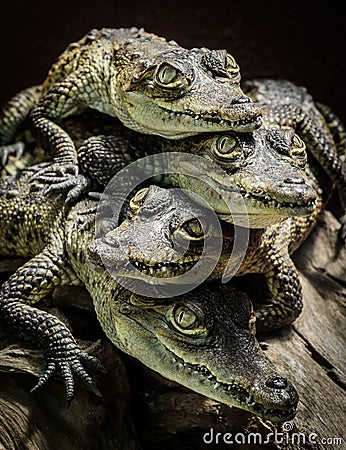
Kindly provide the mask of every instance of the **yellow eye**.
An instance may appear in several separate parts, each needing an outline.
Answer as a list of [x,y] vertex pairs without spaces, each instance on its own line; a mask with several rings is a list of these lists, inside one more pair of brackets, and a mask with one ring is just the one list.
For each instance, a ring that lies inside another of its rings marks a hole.
[[137,210],[142,205],[145,198],[148,192],[148,188],[144,188],[140,190],[139,190],[130,201],[130,208],[134,210]]
[[239,72],[239,67],[232,55],[228,54],[227,55],[227,70],[230,72]]
[[238,145],[238,141],[235,137],[228,135],[224,135],[215,139],[213,143],[212,148],[215,154],[219,157],[223,159],[227,159],[236,157],[241,149]]
[[178,74],[178,71],[172,66],[168,64],[164,64],[159,67],[159,68],[156,75],[156,78],[159,83],[164,85],[168,85],[172,83],[176,78]]
[[190,242],[193,241],[199,241],[203,240],[206,235],[209,231],[206,227],[205,223],[203,227],[199,219],[194,218],[185,222],[185,223],[176,228],[173,235],[174,239],[176,239]]
[[191,309],[184,305],[179,305],[174,309],[173,314],[173,318],[175,325],[184,330],[190,330],[198,325],[200,321],[195,312],[191,310]]
[[203,237],[204,234],[202,226],[199,220],[195,219],[192,219],[184,224],[183,228],[191,237],[198,238]]

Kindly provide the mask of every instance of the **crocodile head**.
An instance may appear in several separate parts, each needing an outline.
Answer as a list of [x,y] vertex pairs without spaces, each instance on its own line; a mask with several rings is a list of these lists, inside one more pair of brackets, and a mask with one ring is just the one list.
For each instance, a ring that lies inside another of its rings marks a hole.
[[[223,220],[230,221],[237,219],[236,224],[247,226],[247,219],[251,228],[263,228],[279,222],[288,217],[309,215],[314,211],[317,193],[307,167],[307,155],[304,142],[291,129],[263,128],[250,133],[236,133],[230,132],[222,134],[196,137],[185,143],[192,153],[202,157],[197,165],[194,160],[179,163],[177,174],[171,177],[175,184],[204,198]],[[243,223],[244,212],[247,217]]]
[[241,408],[273,422],[288,420],[294,417],[298,400],[297,392],[289,382],[280,375],[261,349],[255,337],[255,317],[252,311],[251,303],[246,295],[228,287],[224,290],[216,285],[210,287],[206,285],[184,295],[162,301],[132,294],[125,304],[118,301],[113,305],[112,316],[116,325],[116,345],[165,377],[201,394],[233,407]]
[[[241,90],[239,67],[232,56],[225,50],[209,50],[205,48],[184,49],[173,41],[169,41],[141,30],[134,30],[114,52],[113,61],[110,67],[110,89],[117,106],[117,115],[126,126],[140,132],[157,135],[171,139],[178,139],[202,132],[232,130],[243,132],[252,131],[261,125],[261,111],[259,106],[254,104]],[[119,108],[119,99],[121,99],[121,107]]]
[[[213,261],[213,246],[209,250],[204,244],[206,239],[223,239],[223,234],[231,235],[231,231],[226,233],[225,228],[233,227],[227,223],[223,224],[223,230],[215,226],[214,220],[209,220],[210,210],[196,203],[191,199],[180,189],[165,189],[151,184],[150,188],[140,189],[130,200],[126,219],[117,227],[113,227],[92,242],[88,247],[89,261],[94,268],[106,268],[113,274],[132,278],[143,279],[143,275],[148,276],[145,281],[154,284],[164,278],[164,283],[176,283],[175,277],[186,273],[201,260],[199,275],[203,278],[204,268],[208,269]],[[218,270],[213,273],[215,278],[222,268],[232,248],[232,237],[224,241],[223,256],[218,265]],[[188,279],[179,281],[189,283]]]

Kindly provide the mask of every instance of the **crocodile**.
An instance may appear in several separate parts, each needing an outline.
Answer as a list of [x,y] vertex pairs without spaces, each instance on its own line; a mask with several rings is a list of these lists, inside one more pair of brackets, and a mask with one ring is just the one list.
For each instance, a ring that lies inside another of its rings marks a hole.
[[34,135],[45,151],[51,154],[56,164],[55,169],[63,178],[66,173],[78,174],[78,164],[75,145],[66,131],[57,124],[58,119],[91,108],[119,118],[125,126],[139,132],[158,135],[171,139],[177,139],[207,131],[221,131],[232,129],[242,132],[250,131],[259,127],[261,123],[261,110],[241,91],[239,66],[231,55],[225,50],[210,50],[206,48],[185,49],[174,42],[136,28],[104,28],[92,30],[75,43],[70,44],[51,67],[42,85],[33,86],[18,93],[4,106],[0,122],[0,154],[3,160],[14,149],[11,145],[19,128],[27,118]]
[[[317,195],[306,174],[307,155],[305,143],[290,129],[279,129],[275,127],[264,127],[251,133],[239,133],[231,132],[205,134],[191,137],[178,141],[168,141],[158,137],[134,133],[114,123],[111,133],[90,137],[79,147],[78,158],[85,174],[89,175],[94,181],[105,187],[115,174],[130,163],[144,156],[154,156],[149,161],[143,160],[141,167],[145,175],[147,165],[150,171],[153,163],[163,171],[168,170],[174,172],[169,174],[169,178],[173,185],[183,188],[202,196],[222,219],[232,221],[234,216],[244,213],[244,204],[247,212],[246,222],[252,228],[267,226],[292,216],[303,216],[311,213],[314,209]],[[168,156],[177,153],[167,162],[163,156],[166,152]],[[239,194],[242,198],[241,205],[234,193]],[[184,155],[181,160],[178,154]]]
[[263,123],[268,126],[278,125],[282,127],[291,127],[307,145],[309,152],[317,161],[330,178],[337,188],[343,213],[340,220],[342,224],[340,236],[344,241],[346,237],[346,166],[345,162],[346,152],[346,134],[345,129],[339,118],[330,107],[314,100],[305,87],[298,86],[287,80],[282,79],[276,80],[263,78],[245,81],[242,88],[251,97],[253,101],[261,106],[263,113]]
[[[129,146],[141,147],[147,150],[141,153],[148,154],[148,148],[156,152],[174,151],[190,153],[211,160],[234,178],[240,177],[237,187],[244,198],[250,213],[252,208],[259,208],[263,212],[263,204],[270,215],[280,214],[282,203],[286,203],[286,216],[299,215],[301,211],[295,211],[297,197],[290,197],[294,191],[298,194],[302,188],[304,192],[299,202],[310,201],[309,194],[305,199],[304,177],[301,173],[291,174],[281,178],[280,171],[273,167],[279,162],[274,160],[274,156],[297,166],[301,165],[303,170],[305,156],[304,145],[311,165],[321,168],[337,188],[344,214],[346,210],[346,173],[345,156],[346,134],[344,126],[331,108],[315,101],[304,87],[300,87],[287,80],[250,80],[243,83],[243,89],[263,111],[262,128],[251,133],[241,134],[231,132],[213,136],[198,136],[168,143],[155,137],[142,141],[140,135],[135,136],[127,135]],[[80,150],[80,162],[86,171],[105,185],[114,175],[113,165],[118,171],[117,159],[123,150],[118,148],[118,140],[114,136],[95,136]],[[215,187],[224,194],[234,186],[235,180],[229,185],[229,178],[221,178],[217,170],[209,170],[201,165],[189,168],[195,176],[191,177],[179,172],[173,183],[201,195],[205,191],[205,198],[218,213],[227,214],[224,203],[210,191],[205,189],[204,181]],[[262,139],[258,132],[274,128],[293,129],[296,135],[290,148],[289,143],[290,132],[286,137],[280,132],[263,132],[266,137],[262,155],[249,152],[248,147],[253,148],[252,140]],[[346,218],[345,213],[340,219],[343,225],[340,234],[343,240],[346,236]],[[258,215],[254,217],[249,226],[253,227]],[[265,147],[270,148],[265,156]],[[258,179],[259,185],[252,185]],[[233,172],[238,169],[238,175]]]
[[63,196],[46,196],[31,185],[32,175],[42,168],[33,166],[16,177],[1,178],[0,203],[0,252],[4,255],[19,255],[31,258],[5,281],[0,290],[1,325],[20,337],[45,350],[46,365],[33,391],[45,384],[57,372],[64,379],[68,404],[72,399],[75,391],[74,380],[76,375],[91,389],[97,393],[97,388],[84,366],[98,367],[98,360],[81,350],[66,325],[49,312],[38,309],[35,305],[57,286],[65,284],[84,285],[91,295],[97,317],[105,333],[114,345],[164,376],[206,396],[228,405],[241,408],[274,422],[292,419],[296,411],[298,395],[291,383],[280,375],[260,347],[255,335],[255,320],[250,300],[246,294],[218,285],[204,285],[187,294],[169,299],[151,298],[136,295],[124,288],[104,270],[95,271],[88,259],[88,248],[95,239],[95,200],[84,198],[73,206],[66,205]]
[[[205,243],[213,236],[218,236],[219,230],[212,224],[208,224],[206,211],[179,189],[167,189],[152,185],[137,192],[130,201],[127,218],[117,227],[103,228],[89,248],[90,260],[94,265],[108,271],[117,279],[124,276],[154,284],[181,283],[182,279],[177,277],[191,270],[198,263],[211,266],[212,260],[212,252],[204,252]],[[276,329],[292,323],[302,311],[302,291],[298,273],[290,256],[303,242],[315,225],[321,212],[324,200],[321,190],[311,172],[310,177],[316,184],[316,189],[319,193],[314,212],[306,217],[292,217],[266,228],[250,230],[249,241],[245,254],[235,254],[236,261],[231,261],[233,265],[243,256],[235,275],[239,276],[251,273],[264,274],[271,296],[269,305],[262,305],[257,311],[257,330],[264,331]],[[234,266],[228,265],[234,246],[235,229],[231,223],[221,222],[223,239],[223,245],[220,257],[214,269],[209,276],[209,280],[219,279]],[[201,273],[203,266],[200,266],[197,273]],[[99,218],[105,220],[107,216],[103,215]]]

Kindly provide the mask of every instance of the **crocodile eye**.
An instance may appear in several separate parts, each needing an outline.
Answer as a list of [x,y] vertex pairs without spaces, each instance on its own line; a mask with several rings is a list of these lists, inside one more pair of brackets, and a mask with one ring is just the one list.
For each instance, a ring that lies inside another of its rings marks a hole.
[[296,134],[294,134],[293,139],[293,145],[299,152],[305,151],[306,147],[304,141]]
[[192,237],[197,238],[203,237],[204,234],[202,226],[199,220],[195,219],[193,219],[185,223],[183,227],[186,232]]
[[301,140],[299,136],[295,134],[293,137],[290,152],[290,156],[294,159],[298,161],[300,165],[305,165],[307,161],[306,147],[304,142]]
[[227,71],[233,74],[239,72],[239,67],[232,55],[228,54],[227,55],[226,59],[227,67]]
[[196,327],[200,322],[198,317],[194,311],[188,307],[184,305],[177,305],[173,311],[173,316],[174,324],[183,330],[190,330]]
[[140,190],[139,190],[130,201],[130,208],[134,210],[138,210],[143,203],[144,200],[147,194],[149,189],[148,188],[144,188]]
[[162,63],[158,68],[155,75],[155,81],[157,85],[163,88],[175,89],[180,88],[186,87],[188,83],[186,79],[180,71],[171,65],[167,63]]
[[161,66],[160,67],[157,73],[157,79],[161,84],[165,84],[165,85],[169,84],[173,82],[177,75],[177,70],[173,67],[167,64]]
[[187,221],[174,231],[174,238],[181,238],[185,241],[198,241],[202,240],[205,236],[206,230],[206,224],[203,228],[202,223],[197,219],[195,218]]
[[238,142],[236,138],[232,136],[228,135],[224,135],[215,139],[212,145],[212,150],[216,156],[222,159],[233,159],[240,155],[242,149],[238,144]]

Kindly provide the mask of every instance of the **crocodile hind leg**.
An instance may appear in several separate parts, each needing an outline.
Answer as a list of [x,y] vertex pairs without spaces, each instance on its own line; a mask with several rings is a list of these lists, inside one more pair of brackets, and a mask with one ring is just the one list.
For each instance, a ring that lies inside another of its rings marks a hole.
[[6,165],[9,155],[13,153],[16,155],[16,158],[20,158],[24,145],[22,142],[13,142],[17,133],[25,121],[28,117],[30,112],[39,100],[42,87],[39,85],[30,87],[21,91],[11,98],[3,108],[0,115],[0,166],[4,167]]
[[271,303],[262,307],[256,311],[257,321],[257,329],[260,331],[274,330],[290,324],[300,315],[303,306],[302,297],[302,290],[298,272],[288,253],[283,253],[277,256],[275,262],[270,269],[264,274],[271,294]]
[[46,247],[43,251],[21,267],[2,285],[0,292],[0,309],[2,325],[6,329],[22,338],[35,344],[44,350],[46,360],[46,364],[33,391],[44,385],[55,372],[59,372],[65,382],[67,403],[70,403],[74,395],[74,374],[80,377],[91,391],[98,392],[94,382],[85,370],[83,364],[97,368],[101,367],[98,360],[80,349],[66,325],[50,313],[37,309],[31,305],[40,300],[59,284],[76,282],[76,278],[72,270],[64,264],[63,251],[57,252],[56,248]]

